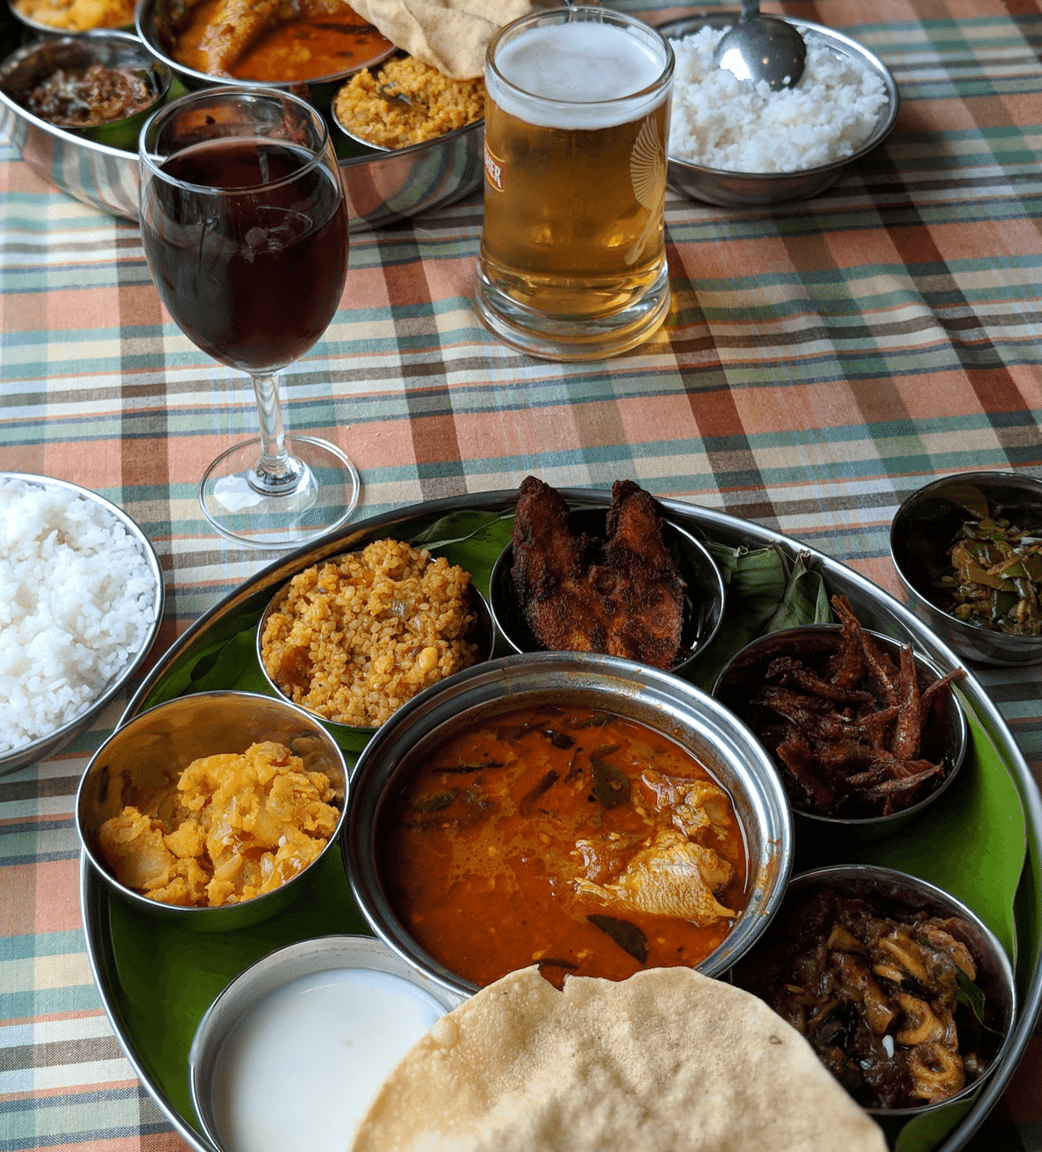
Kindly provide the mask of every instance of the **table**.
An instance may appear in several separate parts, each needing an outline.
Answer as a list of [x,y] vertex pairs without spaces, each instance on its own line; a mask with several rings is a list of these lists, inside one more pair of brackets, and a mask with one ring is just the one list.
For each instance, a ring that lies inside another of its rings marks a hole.
[[[902,111],[890,140],[815,200],[765,209],[725,210],[669,195],[665,219],[674,302],[665,328],[645,346],[610,362],[562,366],[517,355],[484,332],[470,304],[481,219],[480,193],[414,221],[351,237],[350,275],[338,314],[315,351],[289,373],[286,410],[290,428],[330,437],[353,457],[363,477],[362,516],[433,498],[515,487],[530,472],[558,486],[605,486],[631,476],[650,490],[743,516],[805,541],[900,594],[888,553],[888,525],[901,499],[936,475],[982,467],[1042,474],[1042,12],[1036,0],[785,0],[784,13],[843,29],[885,59],[902,90]],[[179,333],[159,306],[134,225],[99,214],[51,189],[0,141],[0,469],[48,474],[92,488],[125,508],[154,540],[167,582],[167,614],[153,658],[223,594],[274,558],[226,543],[209,530],[196,504],[197,479],[220,448],[254,429],[253,402],[244,378],[211,362]],[[185,1147],[135,1078],[108,1025],[87,966],[77,899],[78,846],[71,812],[79,774],[121,714],[118,702],[82,737],[51,761],[0,779],[0,1147],[21,1151],[61,1146],[171,1152]],[[1010,1087],[969,1147],[990,1152],[1042,1150],[1042,1041],[1034,1039]],[[1036,773],[1042,773],[1041,670],[981,673]],[[637,0],[612,5],[659,21],[685,13]]]

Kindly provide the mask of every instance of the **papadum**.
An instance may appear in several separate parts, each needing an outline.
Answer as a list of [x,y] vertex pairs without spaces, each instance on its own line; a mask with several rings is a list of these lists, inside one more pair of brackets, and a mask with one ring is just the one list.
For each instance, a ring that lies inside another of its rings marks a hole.
[[560,992],[530,967],[492,983],[434,1025],[394,1068],[361,1122],[350,1152],[606,1152],[626,1148],[657,1152],[887,1152],[882,1130],[828,1073],[804,1038],[754,995],[686,968],[655,968],[618,981],[568,976]]
[[356,0],[352,0],[352,8],[365,19],[374,24],[385,37],[417,59],[434,67],[453,79],[474,78],[483,75],[486,47],[501,27],[532,10],[531,0]]

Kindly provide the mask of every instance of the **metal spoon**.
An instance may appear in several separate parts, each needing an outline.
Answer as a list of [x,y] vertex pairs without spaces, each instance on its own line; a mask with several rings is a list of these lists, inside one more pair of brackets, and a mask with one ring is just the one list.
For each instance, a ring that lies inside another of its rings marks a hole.
[[764,80],[772,91],[795,86],[804,72],[806,48],[803,38],[794,26],[779,18],[760,15],[759,0],[742,0],[742,11],[739,21],[722,38],[714,50],[714,60],[717,66],[730,71],[739,78],[754,81]]

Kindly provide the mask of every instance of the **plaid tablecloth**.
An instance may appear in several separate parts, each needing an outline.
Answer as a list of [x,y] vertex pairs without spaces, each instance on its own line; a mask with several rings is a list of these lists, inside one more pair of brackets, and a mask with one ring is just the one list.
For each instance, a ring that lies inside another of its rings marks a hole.
[[[365,484],[359,517],[438,497],[515,487],[530,472],[560,486],[608,486],[616,477],[633,477],[650,490],[746,517],[809,543],[899,593],[888,550],[889,521],[904,496],[939,474],[986,468],[1042,473],[1042,13],[1036,0],[792,0],[784,12],[842,29],[884,58],[901,88],[902,110],[892,137],[817,199],[765,209],[725,210],[670,194],[665,219],[674,303],[666,326],[647,346],[609,362],[566,366],[533,360],[501,346],[479,323],[470,302],[482,213],[480,194],[409,223],[351,236],[350,275],[338,314],[317,348],[287,374],[286,416],[291,428],[330,437],[355,459]],[[168,605],[156,655],[229,589],[273,558],[228,545],[210,531],[195,502],[199,476],[217,452],[256,428],[252,395],[244,378],[201,355],[164,314],[147,270],[137,229],[56,193],[0,142],[0,470],[41,473],[77,482],[120,504],[147,532],[161,555]],[[183,1146],[131,1071],[109,1027],[89,971],[77,901],[78,848],[71,809],[80,772],[120,715],[117,702],[86,735],[54,759],[0,780],[0,1148],[175,1149]],[[1005,1097],[971,1145],[978,1150],[1042,1150],[1042,1053],[1032,1045]],[[982,674],[1034,769],[1042,759],[1039,671]],[[632,0],[614,5],[660,20],[685,13]]]

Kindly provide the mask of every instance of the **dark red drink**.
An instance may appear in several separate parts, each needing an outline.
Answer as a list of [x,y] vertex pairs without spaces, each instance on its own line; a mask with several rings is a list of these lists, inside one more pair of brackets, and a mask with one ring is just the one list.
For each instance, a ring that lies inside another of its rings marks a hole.
[[279,370],[305,353],[325,331],[339,304],[346,273],[348,242],[346,212],[333,172],[322,163],[312,164],[312,154],[276,140],[233,137],[213,140],[186,148],[166,161],[161,168],[179,184],[156,180],[144,203],[141,225],[145,253],[161,298],[176,323],[196,345],[224,364],[253,373]]

